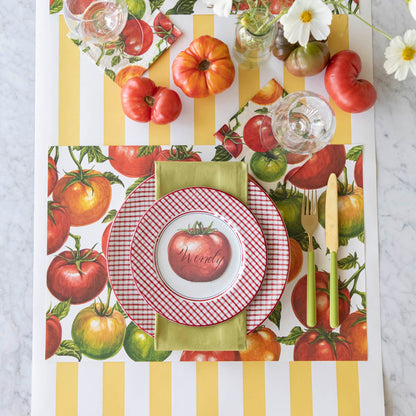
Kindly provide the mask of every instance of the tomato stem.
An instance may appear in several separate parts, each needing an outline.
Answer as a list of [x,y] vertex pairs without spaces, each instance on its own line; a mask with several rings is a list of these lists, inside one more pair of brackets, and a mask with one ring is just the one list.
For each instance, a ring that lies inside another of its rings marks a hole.
[[205,71],[209,69],[211,64],[210,63],[208,60],[204,59],[204,60],[200,62],[198,66],[198,70],[203,71]]
[[150,96],[146,96],[144,99],[145,103],[151,107],[153,107],[153,106],[155,102],[155,101],[154,97]]
[[71,146],[68,146],[68,149],[71,157],[74,162],[77,166],[81,176],[80,179],[82,182],[83,178],[83,170],[81,164],[82,163],[78,160],[76,158],[73,152],[73,150]]
[[192,228],[189,224],[187,229],[180,230],[180,231],[184,231],[191,235],[207,235],[216,231],[218,231],[214,228],[212,228],[212,222],[210,223],[208,227],[205,227],[202,222],[198,221],[197,221],[193,224]]

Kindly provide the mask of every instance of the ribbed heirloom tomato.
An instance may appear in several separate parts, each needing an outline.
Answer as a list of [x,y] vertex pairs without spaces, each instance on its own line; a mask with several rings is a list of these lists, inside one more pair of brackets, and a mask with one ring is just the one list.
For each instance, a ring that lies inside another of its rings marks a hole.
[[186,50],[179,53],[175,59],[172,66],[172,73],[174,82],[188,96],[194,98],[201,98],[220,93],[232,85],[235,75],[235,70],[227,45],[221,41],[208,35],[204,35],[194,40]]
[[367,360],[367,331],[366,310],[359,310],[354,312],[347,317],[341,325],[340,330],[340,334],[343,335],[350,344],[351,349],[352,353],[352,360]]
[[161,87],[157,87],[151,79],[143,77],[135,77],[128,80],[122,88],[121,95],[121,101],[123,110],[127,117],[138,122],[147,122],[151,121],[157,124],[167,124],[177,119],[181,112],[182,108],[182,104],[179,95],[174,91],[168,88]]
[[48,359],[54,355],[58,349],[60,345],[62,337],[62,327],[60,321],[58,317],[54,315],[48,314],[46,317],[46,328],[45,351],[45,359]]
[[240,355],[238,351],[183,351],[180,358],[180,361],[195,361],[199,362],[206,361],[240,361]]
[[197,153],[192,150],[192,146],[188,148],[187,146],[181,145],[176,146],[172,146],[171,149],[167,149],[163,150],[156,156],[155,161],[192,161],[196,162],[197,161],[201,161],[201,157]]

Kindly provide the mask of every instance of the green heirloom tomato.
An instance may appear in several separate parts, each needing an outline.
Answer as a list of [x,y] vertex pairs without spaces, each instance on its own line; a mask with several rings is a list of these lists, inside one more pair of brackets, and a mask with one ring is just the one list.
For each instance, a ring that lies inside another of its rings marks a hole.
[[287,165],[286,157],[284,153],[279,147],[275,147],[275,148],[265,153],[255,152],[251,158],[250,163],[250,167],[254,175],[259,179],[265,182],[273,182],[279,179],[286,171]]
[[133,323],[135,322],[131,322],[127,327],[126,334],[124,342],[124,348],[127,354],[132,360],[137,361],[164,361],[171,353],[171,351],[155,351],[154,346],[154,342],[153,338],[138,327]]
[[300,46],[293,50],[285,61],[284,63],[288,71],[292,74],[299,77],[313,76],[321,72],[327,66],[330,56],[329,48],[326,43],[314,41],[308,43],[306,47]]
[[[343,238],[350,239],[359,236],[364,230],[364,208],[363,191],[361,187],[348,185],[348,187],[345,194],[341,193],[338,196],[338,216],[339,238]],[[325,227],[325,213],[326,191],[320,195],[318,202],[318,207],[319,221],[322,226]]]
[[270,196],[280,213],[286,226],[289,237],[294,238],[304,233],[304,228],[302,227],[301,220],[302,194],[295,189],[287,190],[285,185],[279,183],[275,191],[270,191]]
[[80,311],[73,322],[71,332],[73,341],[77,344],[83,354],[90,358],[100,360],[108,359],[116,354],[122,347],[126,330],[125,320],[122,314],[110,307],[102,312],[101,304],[97,303]]

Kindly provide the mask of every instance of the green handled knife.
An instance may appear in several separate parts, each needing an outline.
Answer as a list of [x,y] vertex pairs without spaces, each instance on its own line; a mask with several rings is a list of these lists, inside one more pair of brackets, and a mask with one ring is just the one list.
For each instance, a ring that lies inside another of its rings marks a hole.
[[329,289],[330,295],[330,325],[333,329],[339,326],[339,314],[338,291],[337,261],[338,239],[338,188],[336,175],[333,172],[329,177],[326,194],[325,225],[326,241],[326,245],[330,252],[330,261],[331,265],[330,274],[330,285]]

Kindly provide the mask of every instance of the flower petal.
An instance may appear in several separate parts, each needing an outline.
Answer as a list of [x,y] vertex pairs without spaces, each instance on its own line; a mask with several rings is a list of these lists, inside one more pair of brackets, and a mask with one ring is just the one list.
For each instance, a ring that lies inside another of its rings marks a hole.
[[404,43],[408,46],[415,48],[416,48],[416,30],[412,29],[414,30],[407,30],[404,35]]

